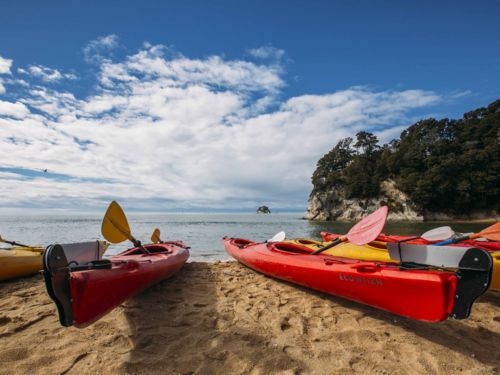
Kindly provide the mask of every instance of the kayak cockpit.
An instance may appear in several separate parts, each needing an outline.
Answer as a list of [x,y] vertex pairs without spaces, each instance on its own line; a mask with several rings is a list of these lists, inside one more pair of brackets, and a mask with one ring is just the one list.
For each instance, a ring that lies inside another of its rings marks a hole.
[[255,244],[255,242],[253,241],[241,238],[231,238],[230,240],[232,244],[240,249],[252,244]]
[[125,256],[133,255],[163,253],[168,254],[172,252],[173,251],[166,246],[158,245],[143,245],[145,246],[136,247],[132,249],[128,250],[120,255]]
[[312,253],[313,249],[309,248],[309,247],[297,245],[292,243],[271,243],[270,246],[271,250],[276,250],[285,252],[290,253],[301,254],[305,254],[307,255]]
[[322,244],[321,242],[308,239],[302,238],[300,238],[295,240],[296,242],[305,245],[316,245],[321,246]]

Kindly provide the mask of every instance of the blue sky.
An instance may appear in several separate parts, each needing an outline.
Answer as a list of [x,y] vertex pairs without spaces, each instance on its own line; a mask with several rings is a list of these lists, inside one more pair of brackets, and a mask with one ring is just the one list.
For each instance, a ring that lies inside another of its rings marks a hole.
[[[0,207],[7,209],[30,208],[101,209],[107,199],[116,197],[141,210],[176,210],[206,208],[250,208],[260,203],[290,209],[304,209],[311,186],[309,179],[316,161],[340,139],[364,128],[375,132],[383,142],[397,136],[402,128],[423,117],[460,117],[465,111],[489,104],[500,96],[499,2],[421,1],[286,1],[209,1],[34,2],[20,1],[3,4],[0,16],[0,146],[10,157],[0,159]],[[138,146],[140,153],[132,156],[130,150]]]

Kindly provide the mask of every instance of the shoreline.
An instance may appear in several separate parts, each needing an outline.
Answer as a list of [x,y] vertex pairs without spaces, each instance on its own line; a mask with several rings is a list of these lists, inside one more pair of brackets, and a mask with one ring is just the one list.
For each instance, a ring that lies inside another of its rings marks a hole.
[[[443,223],[469,224],[494,223],[500,221],[500,218],[489,218],[487,219],[467,219],[445,220],[392,220],[388,219],[386,223],[393,224],[401,223],[416,224],[430,224],[434,223],[438,224]],[[347,221],[341,220],[319,220],[309,219],[302,216],[301,220],[305,220],[317,223],[345,223],[347,224],[356,223],[360,220]]]
[[334,374],[375,372],[396,374],[417,373],[496,373],[500,368],[500,354],[493,350],[500,341],[500,291],[489,291],[478,300],[468,320],[456,321],[450,320],[435,324],[415,321],[261,275],[233,261],[215,263],[199,262],[187,263],[179,273],[132,298],[92,325],[84,329],[64,328],[59,325],[55,307],[45,292],[41,274],[0,283],[0,360],[5,364],[0,369],[0,374],[21,373],[43,374],[48,373],[81,374],[103,373],[114,374],[205,374],[209,373],[254,374]]

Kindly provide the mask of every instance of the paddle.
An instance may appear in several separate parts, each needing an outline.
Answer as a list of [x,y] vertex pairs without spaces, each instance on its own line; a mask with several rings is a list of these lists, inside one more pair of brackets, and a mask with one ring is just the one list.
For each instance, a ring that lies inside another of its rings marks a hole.
[[135,247],[142,247],[141,242],[137,240],[132,236],[127,219],[121,207],[116,201],[112,201],[109,206],[102,221],[101,231],[106,240],[112,243],[119,243],[128,239],[133,243]]
[[374,212],[363,219],[351,228],[347,234],[348,235],[341,236],[334,240],[330,244],[311,253],[312,255],[316,255],[337,245],[344,241],[348,240],[348,241],[358,245],[364,245],[376,239],[384,227],[387,216],[388,210],[387,206],[382,206]]
[[38,250],[35,246],[23,245],[25,244],[18,243],[14,241],[10,241],[6,240],[0,236],[0,242],[6,243],[11,245],[14,246],[24,247],[39,251],[39,252],[43,252],[43,249]]
[[286,237],[286,233],[283,231],[282,231],[276,234],[270,239],[265,242],[279,242],[284,241]]
[[498,222],[486,228],[479,232],[464,236],[451,239],[434,244],[435,245],[439,246],[457,243],[465,240],[478,238],[483,237],[489,240],[500,241],[500,222]]
[[27,247],[32,247],[30,246],[18,243],[13,241],[9,241],[4,239],[0,236],[0,242],[6,243],[14,246]]
[[442,226],[444,227],[440,227],[432,229],[424,233],[419,237],[429,241],[434,241],[445,240],[450,238],[456,233],[448,226]]
[[162,243],[160,236],[160,229],[156,227],[151,236],[151,242],[155,244]]

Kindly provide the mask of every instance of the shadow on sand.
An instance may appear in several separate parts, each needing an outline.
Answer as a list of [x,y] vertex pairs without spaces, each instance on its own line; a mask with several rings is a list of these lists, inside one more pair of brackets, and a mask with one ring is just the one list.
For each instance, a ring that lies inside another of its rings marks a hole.
[[187,263],[180,272],[173,277],[151,288],[128,302],[125,311],[133,333],[132,337],[133,347],[125,369],[127,373],[192,374],[242,373],[248,373],[257,366],[263,373],[291,370],[293,374],[294,369],[303,367],[301,363],[287,355],[283,350],[256,333],[245,330],[235,321],[229,324],[227,320],[222,325],[220,320],[225,318],[217,311],[217,285],[213,271],[207,263]]
[[438,344],[458,353],[474,358],[481,363],[491,365],[498,369],[500,365],[500,351],[492,349],[500,346],[500,334],[485,327],[493,322],[484,320],[479,321],[474,318],[474,310],[487,308],[494,312],[492,318],[494,322],[500,322],[500,312],[498,308],[500,304],[500,290],[489,290],[477,300],[473,307],[469,320],[448,320],[438,323],[428,323],[407,318],[334,296],[306,288],[281,280],[275,281],[286,284],[309,293],[331,301],[346,308],[355,310],[361,313],[363,317],[370,317],[404,329],[429,341]]
[[[176,276],[155,286],[126,303],[125,312],[132,331],[132,348],[125,369],[128,373],[196,374],[241,373],[270,373],[282,371],[297,373],[310,370],[310,362],[314,357],[306,359],[303,354],[291,355],[281,346],[276,345],[274,340],[285,337],[279,331],[264,333],[270,317],[279,317],[284,313],[270,303],[266,307],[266,316],[255,320],[259,328],[254,330],[243,322],[247,298],[253,298],[247,290],[259,288],[266,282],[259,281],[255,284],[245,284],[245,291],[235,289],[232,293],[239,298],[239,310],[234,312],[230,300],[221,298],[221,288],[217,278],[223,277],[230,282],[232,277],[246,273],[239,271],[226,275],[224,270],[205,263],[188,263]],[[439,323],[426,323],[409,319],[336,297],[317,292],[289,283],[268,278],[270,284],[283,287],[287,285],[310,295],[314,295],[347,309],[356,311],[356,315],[377,320],[441,346],[461,355],[475,358],[479,363],[500,368],[500,352],[494,349],[500,344],[500,334],[487,327],[500,322],[499,302],[500,295],[499,291],[490,291],[480,298],[473,308],[471,318],[466,321],[456,321],[450,320]],[[259,301],[276,299],[277,295],[263,291]],[[253,271],[247,270],[250,274],[245,282],[254,282]],[[334,330],[345,327],[327,326],[325,330]],[[387,338],[382,335],[376,340],[384,342]],[[314,348],[320,348],[322,344],[312,343]],[[306,336],[302,338],[307,341],[311,338]],[[301,303],[297,299],[292,303]]]

